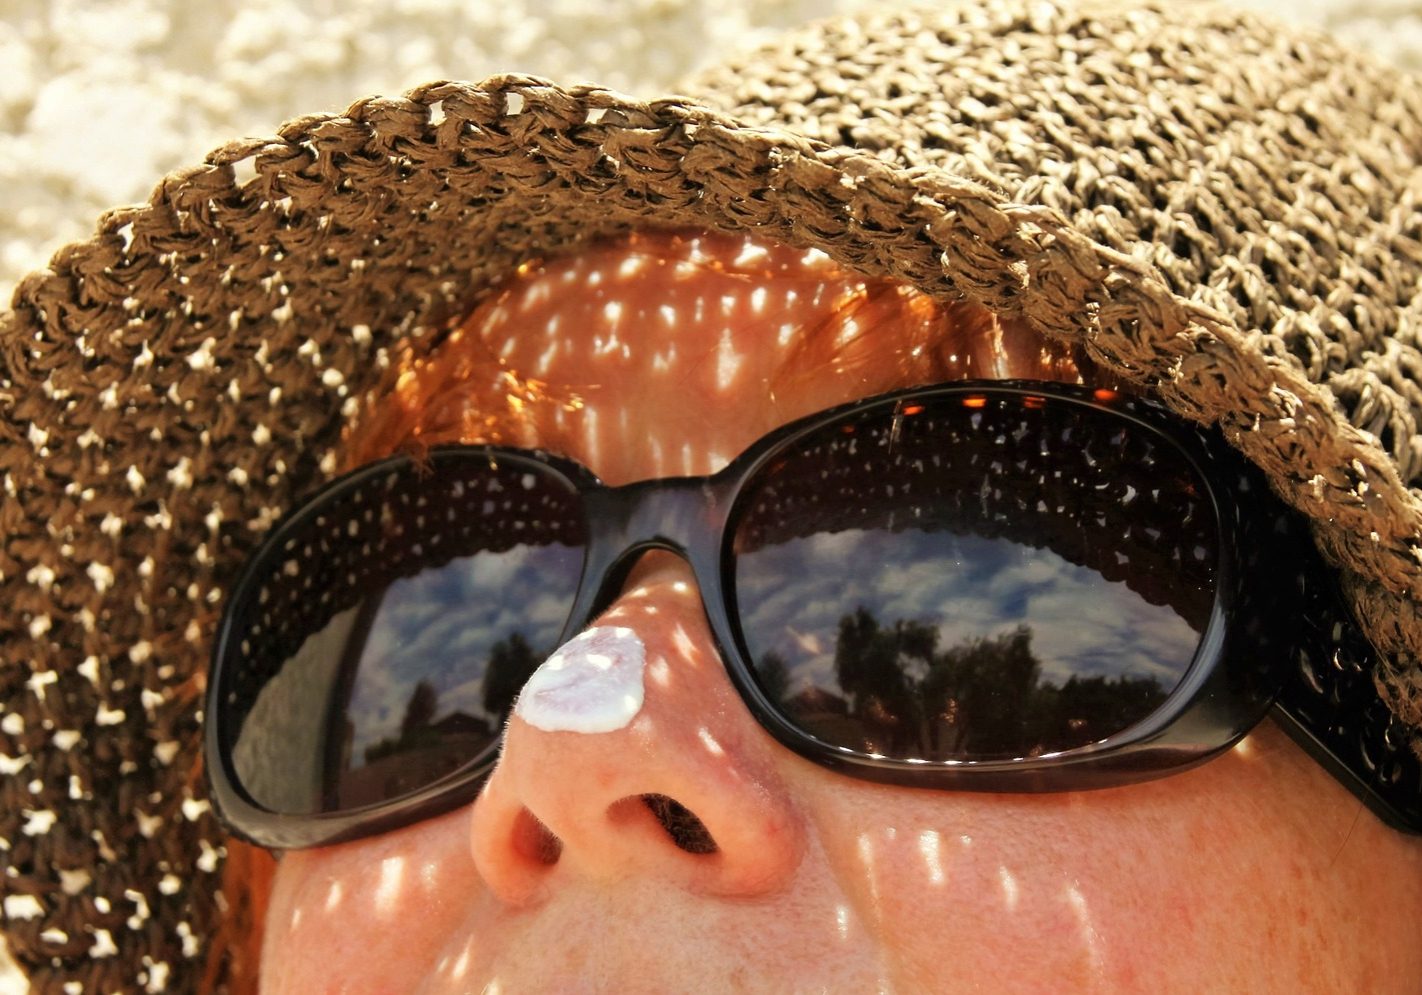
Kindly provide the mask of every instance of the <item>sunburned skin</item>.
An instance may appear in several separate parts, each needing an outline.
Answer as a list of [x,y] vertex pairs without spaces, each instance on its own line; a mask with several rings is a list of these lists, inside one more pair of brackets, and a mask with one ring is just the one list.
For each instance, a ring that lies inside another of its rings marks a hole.
[[600,626],[584,631],[557,650],[529,678],[517,700],[514,714],[530,725],[548,732],[604,733],[626,727],[641,709],[644,698],[643,675],[646,649],[633,629],[617,626]]
[[[935,791],[871,784],[816,765],[779,745],[751,716],[720,660],[694,579],[683,561],[662,552],[642,558],[596,628],[630,630],[645,649],[644,702],[627,724],[594,734],[545,729],[516,712],[508,721],[499,764],[475,804],[407,828],[340,846],[285,854],[275,880],[262,965],[264,992],[343,995],[698,992],[1100,995],[1234,993],[1416,995],[1422,975],[1422,848],[1380,823],[1267,721],[1235,749],[1195,770],[1113,790],[1033,795]],[[802,414],[897,387],[970,375],[1041,377],[1040,346],[1010,325],[983,338],[977,351],[930,356],[911,327],[918,313],[872,299],[822,257],[737,239],[646,237],[534,268],[490,300],[471,330],[486,360],[463,373],[458,395],[474,412],[510,412],[510,381],[524,422],[463,422],[446,407],[423,416],[422,438],[486,437],[556,449],[614,484],[657,476],[710,473],[766,432]],[[715,848],[691,847],[669,813],[695,819]],[[808,329],[824,328],[814,347],[803,345]]]

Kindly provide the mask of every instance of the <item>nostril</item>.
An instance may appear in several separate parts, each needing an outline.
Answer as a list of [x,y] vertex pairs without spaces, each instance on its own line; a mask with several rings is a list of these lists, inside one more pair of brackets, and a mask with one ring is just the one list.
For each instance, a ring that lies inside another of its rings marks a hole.
[[691,854],[712,854],[718,852],[718,847],[708,828],[694,813],[671,797],[659,794],[645,794],[639,797],[679,848]]
[[556,863],[561,855],[562,841],[525,807],[516,817],[513,833],[513,846],[518,853],[530,861],[544,865],[551,865]]

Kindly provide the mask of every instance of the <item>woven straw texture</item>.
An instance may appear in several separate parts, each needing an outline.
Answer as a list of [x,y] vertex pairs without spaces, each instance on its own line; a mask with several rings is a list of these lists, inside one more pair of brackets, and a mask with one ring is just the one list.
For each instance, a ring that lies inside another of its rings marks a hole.
[[[95,217],[114,204],[144,201],[156,178],[235,136],[268,134],[279,121],[316,110],[338,110],[363,93],[398,93],[429,79],[478,79],[511,69],[568,82],[590,80],[638,96],[663,95],[690,72],[736,52],[750,50],[809,20],[879,5],[875,0],[508,0],[492,5],[453,0],[206,0],[199,6],[182,0],[7,0],[0,10],[0,230],[0,301],[8,301],[20,276],[43,266],[55,248],[90,235]],[[1312,27],[1413,71],[1422,70],[1422,8],[1413,0],[1232,0],[1231,5],[1266,12],[1298,27]]]
[[191,989],[216,915],[220,838],[194,771],[202,663],[224,591],[246,554],[293,499],[332,473],[331,448],[343,419],[378,378],[397,339],[429,337],[520,260],[635,226],[755,227],[771,239],[819,247],[849,266],[1028,318],[1047,332],[1083,342],[1101,365],[1146,384],[1184,415],[1217,423],[1308,516],[1376,643],[1389,657],[1378,687],[1406,722],[1421,727],[1422,583],[1422,450],[1418,443],[1422,254],[1422,101],[1413,82],[1313,38],[1206,8],[1121,14],[1107,7],[1004,2],[821,27],[694,85],[718,110],[681,98],[649,102],[512,75],[477,84],[437,83],[287,123],[276,138],[235,142],[163,181],[149,205],[107,213],[94,239],[68,247],[17,288],[13,312],[0,314],[0,469],[4,474],[0,810],[6,931],[40,991]]

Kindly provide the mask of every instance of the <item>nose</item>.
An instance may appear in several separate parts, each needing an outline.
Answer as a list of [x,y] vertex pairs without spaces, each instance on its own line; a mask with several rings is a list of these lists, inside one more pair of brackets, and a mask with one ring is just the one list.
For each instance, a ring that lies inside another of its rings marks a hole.
[[[638,563],[619,598],[581,639],[559,651],[523,691],[538,696],[537,707],[525,701],[508,721],[501,758],[473,810],[473,861],[494,894],[511,905],[537,904],[565,883],[651,877],[693,893],[748,898],[784,887],[805,850],[803,821],[776,767],[777,746],[754,722],[727,677],[712,640],[691,573],[682,560],[665,553],[649,553]],[[642,699],[637,704],[632,679],[641,667]]]

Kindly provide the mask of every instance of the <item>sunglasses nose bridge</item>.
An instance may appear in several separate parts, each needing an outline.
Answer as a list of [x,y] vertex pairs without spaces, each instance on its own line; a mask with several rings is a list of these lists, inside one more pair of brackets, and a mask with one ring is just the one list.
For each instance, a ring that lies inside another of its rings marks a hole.
[[704,544],[718,504],[716,491],[710,479],[702,477],[684,477],[638,482],[612,491],[625,502],[628,512],[625,518],[628,542],[649,545],[684,553]]
[[705,595],[705,585],[716,581],[707,571],[714,571],[721,523],[719,494],[709,478],[690,477],[645,481],[603,490],[589,496],[587,507],[591,537],[574,626],[584,625],[615,600],[634,564],[645,551],[666,550],[688,562]]

